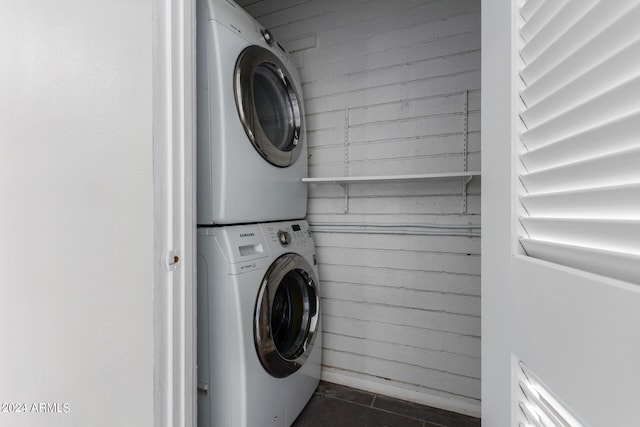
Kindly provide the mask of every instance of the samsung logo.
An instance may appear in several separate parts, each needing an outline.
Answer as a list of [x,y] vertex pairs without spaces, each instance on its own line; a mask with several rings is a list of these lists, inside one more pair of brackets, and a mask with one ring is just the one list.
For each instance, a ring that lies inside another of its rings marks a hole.
[[255,233],[251,233],[253,232],[249,233],[240,233],[240,237],[242,238],[247,237],[254,237],[255,235]]

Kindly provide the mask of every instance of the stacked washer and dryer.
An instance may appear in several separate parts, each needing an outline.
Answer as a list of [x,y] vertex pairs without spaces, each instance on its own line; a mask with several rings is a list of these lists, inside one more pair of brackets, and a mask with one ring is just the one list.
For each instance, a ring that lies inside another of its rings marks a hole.
[[307,155],[301,85],[297,69],[273,36],[231,0],[197,0],[197,85],[198,119],[197,130],[198,314],[198,427],[246,427],[289,426],[308,402],[319,382],[321,355],[320,304],[314,242],[305,218],[307,189],[301,179],[307,175]]

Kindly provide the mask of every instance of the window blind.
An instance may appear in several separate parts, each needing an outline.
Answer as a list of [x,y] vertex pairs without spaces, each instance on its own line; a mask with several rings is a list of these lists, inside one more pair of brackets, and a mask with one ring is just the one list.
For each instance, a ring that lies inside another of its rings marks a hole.
[[520,9],[520,84],[519,93],[521,182],[523,190],[520,199],[525,214],[520,220],[524,232],[519,242],[527,256],[640,285],[640,30],[640,0],[527,0]]

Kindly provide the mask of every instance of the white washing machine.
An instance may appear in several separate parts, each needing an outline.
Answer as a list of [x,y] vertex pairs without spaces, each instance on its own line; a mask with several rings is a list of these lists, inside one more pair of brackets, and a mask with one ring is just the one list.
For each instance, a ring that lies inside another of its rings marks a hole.
[[320,300],[314,244],[308,224],[302,220],[261,224],[200,228],[198,232],[198,310],[197,317],[198,339],[198,427],[249,427],[290,426],[311,397],[319,382],[321,366],[321,347]]
[[306,215],[307,187],[300,179],[307,176],[307,153],[301,84],[297,68],[271,34],[231,0],[197,0],[197,133],[198,225],[250,223],[302,218]]

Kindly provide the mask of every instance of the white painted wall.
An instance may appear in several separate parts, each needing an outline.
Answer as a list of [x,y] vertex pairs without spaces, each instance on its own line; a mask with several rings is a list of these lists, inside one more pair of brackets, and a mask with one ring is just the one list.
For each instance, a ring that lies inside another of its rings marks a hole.
[[86,2],[80,0],[1,2],[0,8],[0,216],[0,402],[25,403],[29,412],[33,403],[57,404],[65,413],[0,413],[0,426],[149,426],[153,423],[152,234],[152,41],[151,0]]
[[[323,377],[327,380],[467,413],[480,414],[480,237],[442,236],[406,234],[354,234],[340,227],[340,223],[369,224],[431,224],[480,225],[480,201],[479,178],[469,185],[468,213],[463,213],[460,181],[350,185],[349,214],[344,213],[343,188],[334,185],[310,186],[309,222],[331,224],[332,232],[315,227],[323,299],[324,329]],[[464,171],[464,118],[468,117],[468,170],[480,170],[480,2],[476,0],[335,1],[319,0],[299,1],[247,0],[239,2],[292,52],[303,79],[309,147],[309,176],[382,175]]]

